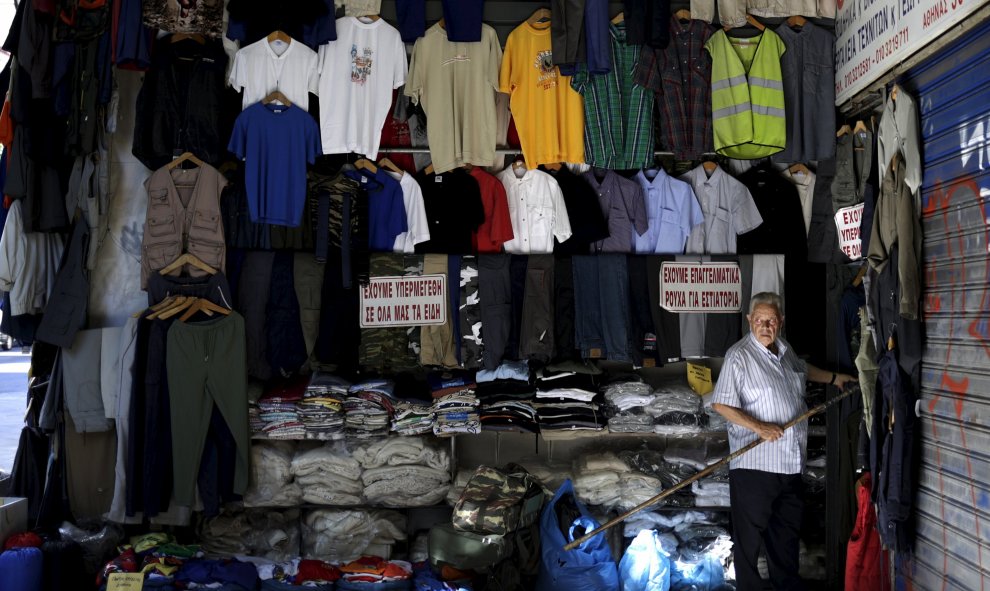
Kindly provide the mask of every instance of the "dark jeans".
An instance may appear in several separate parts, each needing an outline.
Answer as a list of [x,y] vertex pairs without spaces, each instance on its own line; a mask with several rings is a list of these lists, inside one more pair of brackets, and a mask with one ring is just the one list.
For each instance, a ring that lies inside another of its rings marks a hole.
[[629,342],[631,330],[629,295],[629,281],[626,254],[599,254],[601,255],[573,256],[573,277],[575,289],[575,341],[584,358],[606,358],[610,360],[628,362],[632,361]]
[[776,591],[797,591],[806,589],[799,576],[799,536],[803,510],[801,474],[780,474],[748,469],[732,469],[730,473],[730,493],[733,535],[734,561],[738,591],[759,591],[765,588],[757,567],[761,545],[765,546],[771,583]]
[[552,255],[529,255],[526,271],[525,292],[522,309],[522,321],[520,327],[519,358],[524,359],[532,359],[543,362],[549,361],[554,353],[553,301],[554,277],[554,260]]
[[510,255],[492,254],[478,256],[480,311],[483,330],[483,366],[489,370],[495,370],[501,363],[506,351],[510,336],[512,313],[512,298],[510,268]]

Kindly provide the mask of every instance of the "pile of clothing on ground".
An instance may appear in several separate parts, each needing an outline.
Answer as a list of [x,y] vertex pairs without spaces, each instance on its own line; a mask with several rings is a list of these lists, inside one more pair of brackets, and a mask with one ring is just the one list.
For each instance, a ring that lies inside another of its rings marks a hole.
[[[640,540],[645,532],[654,533],[661,552],[669,563],[671,591],[715,590],[725,583],[725,572],[732,550],[732,543],[728,529],[728,514],[723,512],[685,510],[673,511],[640,512],[629,518],[624,525],[624,537]],[[637,556],[638,561],[648,556]]]

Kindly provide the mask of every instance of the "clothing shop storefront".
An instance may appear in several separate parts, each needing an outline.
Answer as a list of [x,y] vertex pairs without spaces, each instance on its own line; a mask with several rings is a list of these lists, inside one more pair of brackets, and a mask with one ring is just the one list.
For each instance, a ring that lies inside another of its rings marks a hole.
[[[8,90],[0,120],[4,201],[0,250],[3,332],[32,345],[24,425],[0,517],[0,591],[152,589],[720,590],[804,584],[810,589],[977,588],[990,576],[983,565],[988,471],[985,408],[988,255],[983,190],[990,121],[986,7],[812,0],[715,2],[406,0],[294,0],[279,8],[251,0],[22,0],[3,48],[14,56],[0,82]],[[890,23],[919,10],[939,49],[914,45],[921,34]],[[625,520],[571,549],[564,547],[619,514]],[[733,451],[763,438],[769,440],[728,463]],[[805,411],[836,399],[826,410],[797,422]],[[632,510],[669,490],[653,507]]]

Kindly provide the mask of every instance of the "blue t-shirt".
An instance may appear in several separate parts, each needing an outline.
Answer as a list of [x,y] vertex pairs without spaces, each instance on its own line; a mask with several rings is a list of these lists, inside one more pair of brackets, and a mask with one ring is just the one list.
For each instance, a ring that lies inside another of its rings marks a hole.
[[320,129],[311,115],[296,106],[268,105],[258,102],[244,109],[236,119],[228,150],[245,162],[245,186],[249,211],[252,222],[295,227],[299,226],[305,205],[307,190],[307,163],[312,164],[321,152]]
[[369,225],[369,249],[374,252],[393,252],[396,237],[408,229],[402,189],[400,183],[387,174],[383,169],[379,168],[375,174],[363,169],[344,172],[347,176],[361,183],[368,195]]

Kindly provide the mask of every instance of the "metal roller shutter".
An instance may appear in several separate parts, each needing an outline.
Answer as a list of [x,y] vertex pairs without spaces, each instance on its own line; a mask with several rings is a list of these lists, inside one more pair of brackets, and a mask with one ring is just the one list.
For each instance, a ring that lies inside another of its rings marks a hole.
[[905,75],[900,83],[919,98],[924,153],[923,204],[924,295],[926,342],[922,365],[922,437],[917,502],[917,524],[914,559],[897,573],[898,587],[926,590],[990,590],[990,368],[990,74],[990,22],[973,29]]

